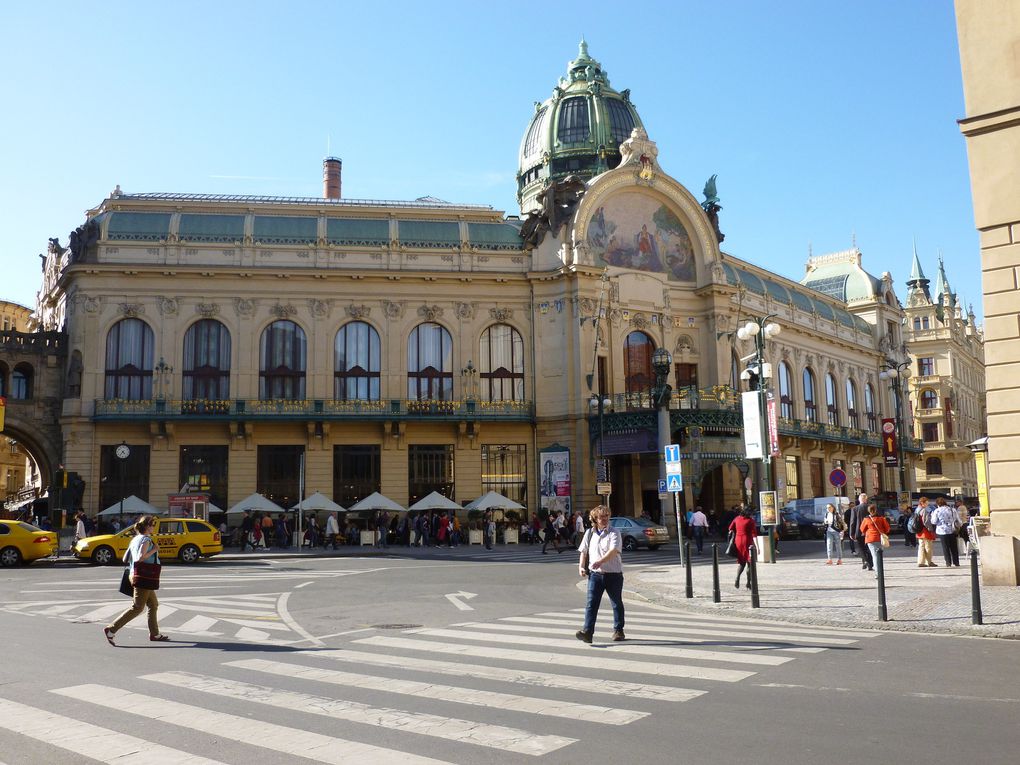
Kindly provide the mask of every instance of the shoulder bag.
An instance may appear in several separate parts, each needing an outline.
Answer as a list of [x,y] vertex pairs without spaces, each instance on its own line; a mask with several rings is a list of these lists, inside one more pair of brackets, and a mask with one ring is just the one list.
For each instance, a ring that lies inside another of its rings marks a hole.
[[725,554],[729,557],[737,558],[737,551],[735,541],[735,531],[730,530],[728,536],[727,545],[725,549]]
[[[161,565],[158,561],[159,559],[157,550],[155,559],[157,562],[153,563],[148,563],[140,561],[134,562],[131,583],[136,587],[149,590],[158,590],[161,570]],[[150,539],[149,543],[154,545]]]
[[130,566],[124,568],[119,588],[119,592],[129,597],[133,597],[134,592],[130,577]]

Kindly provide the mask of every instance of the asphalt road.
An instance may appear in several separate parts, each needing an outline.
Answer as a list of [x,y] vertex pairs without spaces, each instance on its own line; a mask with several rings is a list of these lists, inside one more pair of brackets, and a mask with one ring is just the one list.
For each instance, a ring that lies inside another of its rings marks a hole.
[[[463,551],[445,560],[416,551],[391,557],[230,561],[213,559],[192,567],[166,565],[161,592],[161,628],[174,639],[168,643],[149,643],[142,616],[118,634],[118,648],[107,646],[100,628],[129,602],[116,592],[121,569],[61,563],[0,571],[0,629],[5,645],[0,670],[0,763],[166,762],[285,763],[313,762],[596,763],[884,763],[949,762],[977,758],[985,765],[1019,760],[1020,665],[1017,642],[790,625],[662,609],[628,594],[628,642],[608,643],[612,619],[607,601],[591,647],[574,640],[583,603],[574,556],[509,549],[489,555]],[[662,551],[627,555],[631,566],[664,563]]]

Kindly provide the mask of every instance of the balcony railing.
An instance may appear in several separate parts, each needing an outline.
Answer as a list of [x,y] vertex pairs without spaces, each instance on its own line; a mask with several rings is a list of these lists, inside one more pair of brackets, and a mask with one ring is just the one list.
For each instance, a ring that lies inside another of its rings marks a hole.
[[175,420],[237,420],[241,419],[354,420],[374,419],[503,420],[530,421],[534,419],[534,405],[532,401],[432,400],[413,400],[393,399],[379,400],[277,399],[181,400],[159,399],[146,400],[100,399],[95,401],[94,420],[123,420],[146,419]]
[[[778,427],[780,435],[785,435],[814,438],[824,440],[858,444],[877,448],[881,448],[881,436],[877,433],[862,429],[831,425],[803,420],[783,418],[778,418]],[[903,450],[909,452],[922,452],[924,445],[919,439],[904,438],[903,443]]]

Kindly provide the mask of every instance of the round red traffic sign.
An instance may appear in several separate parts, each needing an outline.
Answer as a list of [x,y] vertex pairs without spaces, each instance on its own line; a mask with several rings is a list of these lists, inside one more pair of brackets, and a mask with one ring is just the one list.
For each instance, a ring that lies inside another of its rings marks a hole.
[[835,487],[842,487],[846,482],[846,474],[842,469],[836,468],[831,471],[829,475],[829,482]]

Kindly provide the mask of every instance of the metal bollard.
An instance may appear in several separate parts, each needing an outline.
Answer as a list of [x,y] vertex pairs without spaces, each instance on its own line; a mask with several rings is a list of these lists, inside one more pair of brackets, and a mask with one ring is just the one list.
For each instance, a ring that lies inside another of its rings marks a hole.
[[690,541],[684,543],[685,565],[685,594],[688,599],[693,598],[692,564],[690,552]]
[[749,548],[748,576],[751,583],[751,600],[752,608],[759,608],[760,604],[757,575],[757,550],[756,545],[752,543]]
[[878,619],[881,621],[888,621],[888,617],[885,588],[884,573],[884,559],[882,547],[878,547],[875,554],[875,560],[878,590]]
[[718,543],[712,543],[712,561],[713,583],[713,602],[717,603],[721,602],[721,596],[719,576]]
[[976,625],[983,625],[983,618],[980,591],[980,586],[978,562],[978,554],[976,550],[972,549],[970,553],[970,567],[971,581],[972,603],[972,623]]

